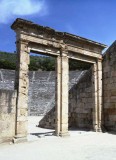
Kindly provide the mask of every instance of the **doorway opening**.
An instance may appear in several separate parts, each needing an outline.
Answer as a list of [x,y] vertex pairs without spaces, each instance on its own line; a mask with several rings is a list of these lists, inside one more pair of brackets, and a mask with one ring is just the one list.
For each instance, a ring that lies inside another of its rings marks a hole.
[[29,75],[29,81],[28,100],[28,128],[29,140],[37,139],[44,136],[48,136],[53,135],[54,131],[53,129],[48,129],[39,127],[39,122],[50,110],[54,105],[55,107],[55,80],[56,76],[55,69],[55,57],[51,56],[47,56],[40,54],[42,53],[37,54],[33,53],[30,53]]
[[[90,63],[69,59],[69,113],[69,118],[68,122],[69,126],[69,131],[76,131],[80,133],[80,131],[91,130],[93,127],[93,106],[94,108],[92,101],[93,103],[92,86],[92,64]],[[72,134],[72,132],[69,133]]]
[[27,72],[28,74],[29,55],[28,53],[32,51],[37,53],[40,52],[46,54],[53,55],[57,57],[57,102],[56,106],[57,106],[56,116],[55,116],[57,120],[56,127],[55,131],[57,136],[68,136],[68,72],[68,68],[69,64],[68,62],[69,58],[81,61],[88,62],[93,64],[92,71],[93,69],[93,81],[92,85],[93,91],[93,95],[94,99],[88,98],[86,103],[93,103],[94,110],[93,113],[93,127],[95,131],[102,131],[102,73],[102,54],[101,56],[102,50],[107,46],[97,42],[81,37],[64,32],[60,32],[48,27],[41,26],[32,22],[26,20],[20,19],[16,19],[16,21],[12,24],[11,28],[16,31],[17,37],[17,45],[18,61],[16,71],[17,69],[15,88],[17,91],[16,117],[15,136],[18,140],[22,139],[26,139],[27,135],[27,106],[28,108],[27,100],[28,94],[27,96],[28,90],[28,79]]

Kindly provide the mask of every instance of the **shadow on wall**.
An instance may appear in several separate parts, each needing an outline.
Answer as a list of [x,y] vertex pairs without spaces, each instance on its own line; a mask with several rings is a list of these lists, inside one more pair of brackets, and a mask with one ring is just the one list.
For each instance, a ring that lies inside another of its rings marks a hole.
[[103,106],[104,126],[106,130],[106,131],[114,133],[112,132],[115,132],[116,134],[116,41],[114,41],[114,43],[108,48],[104,54],[103,59]]
[[[83,129],[85,130],[92,129],[92,123],[93,119],[92,115],[93,107],[92,90],[92,69],[87,70],[89,71],[84,71],[79,75],[77,83],[72,86],[69,91],[69,128],[74,128]],[[53,107],[43,118],[39,123],[39,127],[47,128],[52,129],[56,128],[55,127],[55,107]]]
[[[76,84],[70,89],[69,94],[69,127],[83,128],[92,129],[92,123],[93,119],[92,116],[93,108],[92,89],[92,74],[91,69],[90,69],[83,74],[77,84]],[[116,133],[116,40],[108,49],[104,54],[103,57],[103,126],[104,130],[105,130],[112,133]],[[54,128],[55,126],[55,106],[50,112],[46,114],[39,124],[41,127],[50,128]]]

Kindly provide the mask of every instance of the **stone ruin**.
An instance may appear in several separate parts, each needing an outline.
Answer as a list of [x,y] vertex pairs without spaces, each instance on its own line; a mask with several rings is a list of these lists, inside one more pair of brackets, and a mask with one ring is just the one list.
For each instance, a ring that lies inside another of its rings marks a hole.
[[[69,135],[68,130],[69,127],[75,127],[78,129],[86,129],[100,132],[104,130],[109,131],[116,131],[116,41],[111,45],[103,55],[102,52],[106,45],[74,35],[68,33],[56,31],[48,27],[44,27],[22,19],[16,19],[16,20],[11,27],[16,33],[17,62],[17,65],[15,75],[15,79],[10,80],[10,86],[8,81],[4,80],[4,73],[7,71],[0,70],[0,129],[0,142],[9,141],[13,140],[14,142],[18,142],[27,140],[27,125],[28,108],[31,114],[35,114],[31,110],[33,110],[33,106],[39,106],[36,114],[45,114],[44,118],[40,122],[40,127],[55,128],[55,135],[63,137]],[[53,56],[56,58],[56,69],[54,73],[52,72],[46,73],[45,81],[41,81],[41,73],[32,72],[28,73],[29,57],[30,52],[43,54]],[[69,73],[69,59],[72,59],[89,63],[92,67],[87,71],[73,71],[74,78],[70,78],[70,86],[69,83],[69,77],[71,77]],[[49,102],[45,100],[46,104],[42,111],[41,107],[45,94],[42,95],[43,90],[42,89],[44,85],[48,90],[53,89],[52,93],[48,99],[47,95],[46,98]],[[53,75],[54,79],[51,83],[50,78]],[[40,98],[37,103],[37,97],[40,96]],[[35,93],[36,97],[32,97]]]
[[[55,79],[56,75],[55,71],[29,71],[29,90],[28,94],[29,98],[28,99],[28,115],[33,116],[39,116],[44,115],[52,109],[55,105]],[[15,71],[13,70],[0,69],[0,89],[10,90],[14,90]],[[69,74],[69,90],[75,85],[81,76],[86,71],[75,70],[77,71],[70,71]]]

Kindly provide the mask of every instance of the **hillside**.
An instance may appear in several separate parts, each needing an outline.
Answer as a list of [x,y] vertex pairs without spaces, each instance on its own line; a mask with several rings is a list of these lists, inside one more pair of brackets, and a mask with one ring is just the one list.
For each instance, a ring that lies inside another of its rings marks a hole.
[[[45,71],[51,71],[55,70],[55,58],[51,57],[39,56],[34,56],[36,55],[32,56],[31,54],[30,58],[30,61],[29,70],[34,71],[40,70]],[[14,53],[0,52],[0,69],[8,69],[15,70],[16,66],[16,54]],[[69,66],[70,70],[82,69],[82,70],[90,68],[90,65],[89,64],[78,61],[70,60],[69,62]]]

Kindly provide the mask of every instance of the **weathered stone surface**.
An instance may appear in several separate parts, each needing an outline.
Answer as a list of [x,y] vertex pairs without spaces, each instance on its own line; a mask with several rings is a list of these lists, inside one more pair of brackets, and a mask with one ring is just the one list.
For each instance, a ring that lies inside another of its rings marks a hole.
[[15,135],[15,122],[16,114],[15,116],[16,112],[16,92],[11,90],[1,90],[0,88],[0,143],[6,141],[11,141],[13,136]]
[[[69,127],[74,127],[78,128],[91,129],[93,128],[93,111],[94,105],[93,100],[94,100],[92,96],[92,72],[91,70],[89,71],[85,71],[81,72],[81,73],[78,77],[78,79],[74,86],[69,90],[69,116],[68,114],[69,120],[68,118]],[[41,127],[50,128],[54,128],[55,126],[56,121],[55,116],[55,107],[50,110],[40,122],[39,124]]]
[[[61,58],[60,64],[61,68],[60,67],[61,74],[57,77],[61,83],[57,83],[58,87],[56,87],[57,96],[56,97],[56,110],[55,119],[60,118],[54,123],[57,125],[56,130],[61,131],[56,135],[64,136],[68,135],[68,94],[69,68],[69,64],[68,59],[70,58],[87,62],[87,63],[94,64],[96,63],[97,67],[95,79],[94,82],[94,86],[97,86],[97,90],[92,93],[97,93],[97,104],[93,103],[95,108],[97,105],[98,111],[97,128],[101,129],[101,124],[102,92],[102,68],[101,61],[102,57],[101,52],[106,46],[97,42],[92,41],[78,36],[63,32],[58,32],[53,29],[46,27],[40,26],[32,22],[21,19],[16,19],[16,20],[11,27],[16,33],[17,61],[16,65],[15,84],[15,88],[17,91],[16,114],[15,136],[22,138],[27,136],[27,124],[25,120],[27,116],[28,104],[27,100],[28,100],[28,90],[29,85],[28,70],[28,66],[30,62],[29,53],[32,52],[40,53],[41,52],[44,54],[51,55]],[[88,102],[92,104],[92,99],[88,97]],[[57,128],[60,123],[59,129]],[[84,113],[88,113],[85,111],[84,109]],[[82,110],[80,109],[82,113]],[[95,100],[95,95],[94,98]],[[97,112],[92,112],[95,113]]]
[[[29,115],[36,116],[40,115],[44,115],[48,112],[49,112],[52,107],[54,107],[55,103],[55,83],[56,75],[55,71],[34,71],[30,71],[29,74],[29,89],[28,96],[29,94],[28,103],[28,111]],[[15,71],[11,70],[8,70],[0,69],[0,78],[2,78],[2,81],[0,81],[0,89],[4,89],[13,90],[14,88]],[[78,71],[70,71],[69,74],[69,88],[72,88],[74,84],[75,85],[78,80],[79,77],[82,72],[77,70]],[[21,102],[23,106],[23,99]]]
[[108,49],[105,53],[103,57],[103,102],[104,114],[103,112],[104,120],[104,126],[107,131],[116,131],[116,40]]
[[[56,95],[56,108],[49,112],[40,123],[41,126],[53,127],[56,126],[57,135],[66,136],[68,132],[68,115],[69,117],[69,125],[80,128],[92,128],[96,131],[101,131],[103,124],[103,102],[104,104],[104,127],[110,130],[116,131],[115,109],[116,95],[115,96],[116,80],[115,81],[116,73],[116,41],[106,52],[103,62],[103,89],[102,88],[102,50],[107,46],[78,36],[63,32],[58,32],[48,27],[44,27],[22,19],[18,19],[12,24],[11,28],[16,31],[17,37],[16,43],[17,47],[17,62],[15,78],[15,87],[14,87],[17,91],[17,95],[16,112],[12,109],[8,112],[7,107],[11,106],[11,108],[15,107],[15,96],[6,95],[2,93],[0,96],[1,110],[1,116],[0,120],[6,119],[6,116],[12,114],[16,115],[15,126],[13,127],[15,131],[15,137],[26,138],[27,134],[27,121],[28,99],[28,88],[29,84],[28,71],[28,66],[30,62],[29,52],[41,53],[49,55],[54,56],[61,59],[57,65],[59,64],[57,72],[57,86],[55,91]],[[69,77],[68,68],[68,60],[69,58],[89,63],[93,65],[92,70],[87,71],[83,76],[78,78],[80,80],[75,82],[77,83],[70,89],[69,99],[68,96],[68,81]],[[0,79],[3,84],[4,82],[4,78],[2,73],[0,70]],[[50,108],[53,101],[55,94],[51,99]],[[40,93],[44,92],[42,86]],[[35,75],[33,75],[32,82],[33,82]],[[104,94],[102,96],[102,89]],[[67,110],[69,105],[69,111]],[[37,95],[36,99],[39,97]],[[4,129],[2,127],[2,132]],[[102,97],[104,98],[102,101]],[[52,118],[49,116],[53,116]]]

